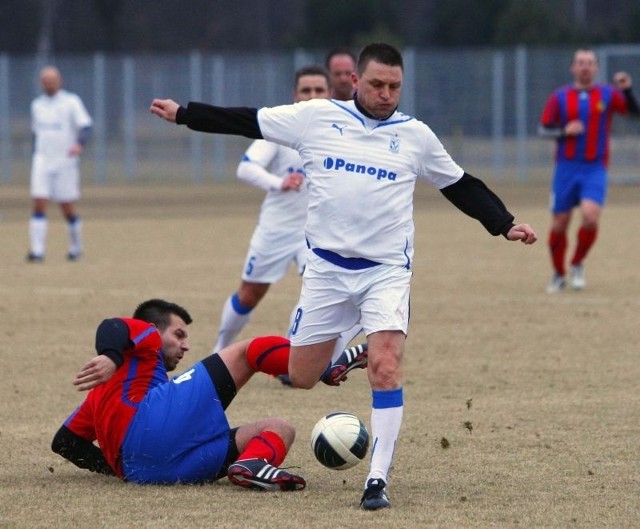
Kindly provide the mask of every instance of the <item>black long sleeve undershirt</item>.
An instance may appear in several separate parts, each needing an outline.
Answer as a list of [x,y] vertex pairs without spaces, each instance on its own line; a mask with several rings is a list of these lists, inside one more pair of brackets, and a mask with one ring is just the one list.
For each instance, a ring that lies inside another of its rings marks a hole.
[[503,202],[480,180],[465,172],[461,178],[455,183],[440,190],[443,195],[461,211],[480,222],[488,232],[495,236],[502,234],[506,238],[509,231],[513,226],[514,217],[506,208]]
[[116,474],[108,464],[103,454],[99,448],[91,442],[73,433],[70,429],[63,425],[54,436],[51,447],[52,451],[60,455],[80,468],[101,474],[115,476]]
[[129,334],[129,329],[125,322],[119,318],[110,318],[102,321],[97,328],[95,346],[97,354],[109,357],[116,365],[116,367],[120,367],[124,363],[123,351],[130,348],[134,345],[131,341]]
[[258,123],[256,108],[240,107],[220,107],[191,101],[186,107],[179,107],[176,116],[176,123],[185,125],[192,130],[203,132],[239,135],[254,139],[263,139]]
[[629,116],[637,117],[640,116],[640,107],[636,98],[631,88],[623,89],[623,93],[627,102],[628,112]]

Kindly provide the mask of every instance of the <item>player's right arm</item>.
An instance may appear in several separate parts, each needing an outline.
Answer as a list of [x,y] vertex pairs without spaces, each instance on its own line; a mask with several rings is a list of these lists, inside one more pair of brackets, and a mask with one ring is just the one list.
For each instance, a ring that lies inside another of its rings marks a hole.
[[272,173],[267,169],[277,154],[278,149],[278,145],[262,140],[255,140],[244,154],[236,172],[238,179],[267,191],[281,190],[283,183],[282,177]]
[[164,100],[154,99],[149,110],[154,114],[170,122],[182,124],[195,131],[235,135],[240,135],[255,139],[263,138],[257,120],[257,109],[245,107],[221,107],[195,102],[191,102],[184,108],[174,101],[169,99]]
[[576,119],[563,123],[561,119],[557,92],[555,92],[549,98],[546,103],[542,114],[538,128],[538,135],[545,138],[560,139],[569,136],[576,136],[584,132],[584,125],[582,121]]

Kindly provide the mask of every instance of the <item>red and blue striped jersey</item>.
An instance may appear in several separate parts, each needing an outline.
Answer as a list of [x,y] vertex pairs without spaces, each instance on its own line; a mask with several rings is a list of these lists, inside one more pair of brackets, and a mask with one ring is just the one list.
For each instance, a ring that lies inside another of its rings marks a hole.
[[624,94],[610,85],[595,85],[589,89],[578,89],[572,86],[567,86],[559,88],[549,97],[542,113],[541,124],[546,127],[564,127],[569,121],[578,120],[583,122],[585,129],[584,133],[577,136],[562,136],[557,141],[556,161],[576,161],[601,162],[606,168],[609,158],[609,145],[611,122],[614,113],[627,114],[628,106]]
[[120,456],[120,448],[130,423],[137,411],[139,404],[152,388],[169,380],[164,364],[161,348],[161,337],[156,327],[149,323],[134,319],[120,318],[129,329],[129,340],[133,346],[123,351],[124,362],[109,380],[91,390],[84,401],[64,423],[72,432],[90,441],[97,441],[108,463],[119,477],[123,478]]

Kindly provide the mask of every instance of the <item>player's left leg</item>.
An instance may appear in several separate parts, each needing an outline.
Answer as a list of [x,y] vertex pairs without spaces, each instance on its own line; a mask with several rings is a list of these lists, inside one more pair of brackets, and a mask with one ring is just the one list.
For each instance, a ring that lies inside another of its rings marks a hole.
[[583,261],[596,241],[601,213],[606,199],[607,177],[607,171],[602,165],[585,168],[580,195],[581,226],[578,231],[576,248],[571,261],[571,287],[575,290],[585,289],[586,283]]
[[370,466],[361,503],[362,507],[367,510],[375,510],[390,507],[386,489],[389,480],[389,472],[393,459],[395,447],[399,436],[403,415],[402,358],[404,349],[405,335],[400,331],[381,331],[369,335],[369,364],[367,369],[372,392],[371,430],[374,448],[371,455]]
[[71,201],[72,202],[61,202],[60,207],[67,223],[69,240],[67,259],[71,261],[76,261],[81,257],[83,250],[82,225],[81,219],[77,214],[75,208],[75,202]]
[[372,393],[371,430],[373,448],[371,455],[370,466],[361,503],[362,507],[368,511],[390,507],[386,489],[389,479],[389,473],[403,418],[403,355],[409,319],[409,301],[411,272],[400,267],[382,267],[378,270],[370,272],[370,285],[360,304],[363,325],[367,332],[369,355],[367,371]]

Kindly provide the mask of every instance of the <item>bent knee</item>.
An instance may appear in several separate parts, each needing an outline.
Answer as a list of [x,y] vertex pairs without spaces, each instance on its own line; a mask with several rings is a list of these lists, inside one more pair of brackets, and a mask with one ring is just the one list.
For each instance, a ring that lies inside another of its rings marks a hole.
[[290,373],[289,377],[293,386],[299,389],[311,389],[317,384],[318,380],[317,378],[311,377],[305,374],[295,374]]

